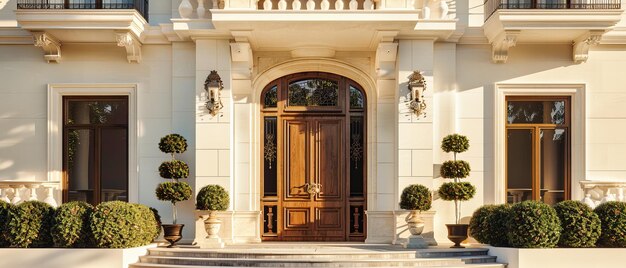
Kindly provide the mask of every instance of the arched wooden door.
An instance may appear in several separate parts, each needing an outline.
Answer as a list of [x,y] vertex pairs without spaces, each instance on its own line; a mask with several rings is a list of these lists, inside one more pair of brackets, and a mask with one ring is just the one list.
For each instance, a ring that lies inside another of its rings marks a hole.
[[311,72],[291,75],[278,79],[267,85],[261,96],[262,108],[262,171],[262,188],[261,203],[263,210],[262,239],[266,241],[361,241],[365,240],[366,178],[365,154],[366,150],[366,97],[361,87],[351,79],[327,73]]

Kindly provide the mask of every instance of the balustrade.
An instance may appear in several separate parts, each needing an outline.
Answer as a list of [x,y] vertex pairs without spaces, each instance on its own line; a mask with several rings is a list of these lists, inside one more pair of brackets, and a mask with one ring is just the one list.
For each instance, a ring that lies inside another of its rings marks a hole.
[[485,0],[484,4],[485,20],[487,20],[495,11],[502,9],[591,9],[595,10],[608,9],[621,9],[621,0]]
[[592,207],[604,202],[609,201],[626,201],[625,188],[626,190],[626,182],[604,181],[581,181],[580,184],[585,196],[583,202],[587,203],[591,206],[592,203],[594,205]]
[[[54,195],[60,188],[60,182],[36,181],[0,181],[0,200],[11,203],[16,204],[26,201],[41,201],[49,204],[54,207],[57,207],[57,203]],[[37,193],[39,189],[40,193]]]

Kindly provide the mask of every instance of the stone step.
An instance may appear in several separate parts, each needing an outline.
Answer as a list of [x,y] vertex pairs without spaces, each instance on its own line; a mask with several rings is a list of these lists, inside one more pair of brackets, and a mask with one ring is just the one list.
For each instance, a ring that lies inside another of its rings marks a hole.
[[413,258],[395,259],[345,259],[323,258],[315,258],[305,259],[301,258],[289,259],[254,259],[244,258],[240,259],[226,258],[169,257],[148,255],[140,258],[141,263],[163,264],[176,265],[201,266],[231,266],[254,267],[426,267],[430,266],[437,267],[458,266],[466,264],[489,263],[495,262],[495,257],[487,256],[475,256],[451,258],[423,258],[417,259]]
[[[490,263],[488,264],[465,264],[461,265],[441,266],[416,266],[423,268],[506,268],[506,264],[494,263]],[[130,264],[129,268],[198,268],[198,266],[180,265],[161,264],[147,263],[138,263],[134,264]],[[224,266],[202,266],[202,268],[213,268],[222,267]],[[246,267],[242,266],[232,265],[228,267]],[[382,267],[393,267],[391,266],[379,266]],[[352,266],[355,267],[361,267],[359,266]]]

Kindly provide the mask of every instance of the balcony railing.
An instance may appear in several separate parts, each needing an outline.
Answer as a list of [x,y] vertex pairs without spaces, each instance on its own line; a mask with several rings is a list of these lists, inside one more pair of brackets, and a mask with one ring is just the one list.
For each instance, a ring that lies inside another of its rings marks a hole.
[[485,0],[484,5],[485,17],[485,21],[499,9],[592,9],[596,10],[601,9],[621,9],[621,0]]
[[64,9],[67,10],[73,10],[78,9],[82,10],[87,9],[135,9],[148,21],[149,0],[17,0],[17,9],[33,9],[56,10]]

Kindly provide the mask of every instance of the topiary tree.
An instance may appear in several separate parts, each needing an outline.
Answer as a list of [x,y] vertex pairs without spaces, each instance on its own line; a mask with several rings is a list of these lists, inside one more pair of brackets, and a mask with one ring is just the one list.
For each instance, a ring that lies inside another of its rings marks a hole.
[[227,210],[230,202],[228,193],[222,186],[218,185],[205,185],[199,192],[196,198],[196,209],[200,210],[217,211],[223,211]]
[[474,212],[470,221],[469,229],[471,236],[481,243],[488,244],[498,247],[504,247],[509,245],[507,235],[507,231],[506,226],[509,215],[512,206],[508,204],[502,204],[500,205],[485,205],[478,209]]
[[159,167],[159,173],[162,178],[171,180],[170,182],[166,182],[159,184],[155,191],[157,198],[162,201],[170,201],[172,204],[173,224],[177,224],[177,214],[176,203],[182,201],[188,200],[192,194],[192,188],[185,182],[180,182],[179,179],[187,178],[189,175],[189,167],[184,161],[176,160],[175,158],[175,154],[185,153],[187,146],[187,142],[185,138],[178,134],[170,134],[161,138],[159,145],[159,149],[163,152],[171,155],[171,160],[163,162]]
[[453,182],[449,182],[442,184],[438,191],[439,196],[445,201],[455,201],[455,223],[459,224],[461,216],[460,202],[469,200],[476,194],[476,188],[468,182],[461,182],[460,179],[466,178],[471,170],[469,163],[461,160],[457,160],[457,154],[467,151],[469,148],[469,140],[465,136],[457,134],[452,134],[443,138],[441,148],[446,153],[454,152],[454,160],[444,162],[440,169],[441,176],[446,179],[453,179]]
[[598,216],[601,222],[601,234],[597,242],[597,245],[603,247],[626,247],[626,202],[610,201],[596,207],[594,211]]
[[90,227],[92,231],[92,238],[96,247],[101,248],[127,248],[143,246],[150,244],[157,235],[157,231],[155,227],[157,222],[153,212],[146,206],[138,204],[132,204],[120,201],[103,202],[96,206],[90,218]]
[[509,214],[506,225],[507,229],[507,234],[508,240],[511,246],[519,248],[552,248],[556,246],[559,240],[561,233],[561,226],[560,221],[555,209],[546,204],[534,201],[525,201],[513,205]]
[[422,185],[418,184],[414,184],[406,187],[403,191],[401,195],[401,199],[400,206],[401,209],[409,210],[426,211],[430,209],[432,204],[432,196],[430,190],[426,187]]
[[554,206],[561,223],[562,230],[558,245],[561,247],[568,247],[581,248],[594,247],[601,233],[601,221],[597,214],[595,214],[589,206],[579,201],[571,200],[558,203]]
[[74,201],[72,202],[64,203],[56,209],[53,217],[54,223],[51,233],[55,247],[66,248],[79,248],[92,247],[93,243],[91,239],[90,218],[93,211],[93,206],[85,202],[79,201]]
[[23,248],[36,247],[36,248],[47,247],[51,247],[53,244],[51,234],[51,229],[53,222],[54,208],[46,203],[38,201],[26,201],[16,206],[11,209],[10,218],[8,225],[9,231],[9,240],[12,246]]
[[3,247],[9,247],[11,244],[9,238],[10,233],[9,230],[9,223],[11,214],[10,213],[14,206],[10,203],[6,202],[0,200],[0,248]]

